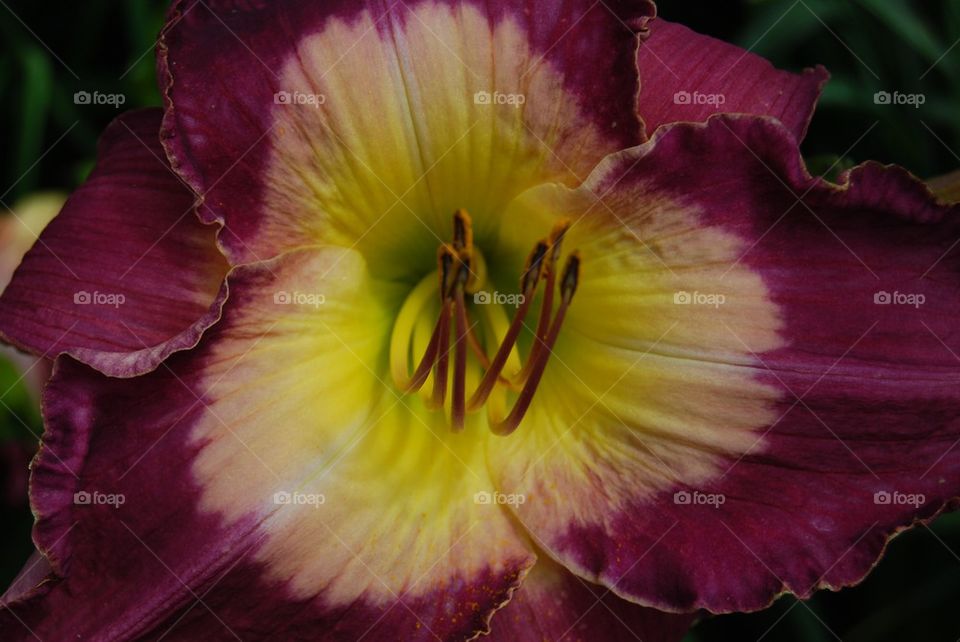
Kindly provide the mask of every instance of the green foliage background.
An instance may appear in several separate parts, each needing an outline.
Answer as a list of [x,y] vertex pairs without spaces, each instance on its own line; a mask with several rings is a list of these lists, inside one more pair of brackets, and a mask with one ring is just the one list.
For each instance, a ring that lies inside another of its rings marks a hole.
[[[932,177],[960,167],[960,0],[816,0],[660,1],[660,15],[754,51],[783,68],[795,70],[821,62],[833,73],[803,149],[814,173],[835,166],[832,173],[866,159],[902,164],[920,177]],[[0,202],[11,207],[19,197],[41,189],[70,190],[80,183],[92,166],[98,134],[119,111],[158,103],[153,50],[166,5],[160,0],[100,0],[41,2],[0,0],[0,118],[4,151],[0,167]],[[705,618],[689,635],[689,642],[744,640],[827,642],[838,639],[850,642],[917,640],[954,642],[960,635],[955,605],[960,594],[960,518],[950,515],[895,539],[884,561],[863,585],[837,593],[823,592],[802,604],[787,596],[760,613]],[[0,489],[27,463],[11,453],[11,442],[33,448],[42,429],[36,409],[11,365],[0,362],[0,446],[5,454],[0,463]],[[29,531],[32,519],[24,496],[0,504],[0,586],[12,578],[30,552]],[[920,108],[874,105],[874,92],[924,93],[927,102]],[[82,90],[125,94],[123,107],[74,105],[73,93]]]

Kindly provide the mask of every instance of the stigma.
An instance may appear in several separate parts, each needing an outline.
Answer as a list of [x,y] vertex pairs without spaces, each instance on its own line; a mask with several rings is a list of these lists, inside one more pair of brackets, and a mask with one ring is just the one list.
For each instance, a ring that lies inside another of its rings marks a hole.
[[[519,302],[510,321],[497,317],[495,312],[486,311],[489,331],[484,342],[477,334],[474,307],[468,305],[467,294],[476,294],[485,281],[487,267],[482,254],[474,245],[472,221],[465,209],[454,213],[452,238],[437,249],[436,272],[429,275],[410,293],[397,316],[391,341],[391,373],[395,385],[402,394],[421,393],[427,407],[439,411],[449,408],[450,426],[456,432],[463,430],[467,414],[486,409],[488,428],[497,435],[509,435],[520,425],[530,406],[551,356],[567,311],[578,287],[581,258],[575,250],[567,257],[562,271],[558,271],[563,240],[570,223],[564,220],[555,225],[548,236],[534,244],[519,276]],[[439,310],[428,340],[411,374],[411,356],[415,332],[425,310]],[[525,358],[520,360],[517,342],[541,285],[540,310],[532,342]],[[479,375],[474,388],[467,395],[468,363]],[[508,411],[506,401],[510,391],[516,394]],[[425,386],[432,374],[432,386]],[[505,372],[510,363],[513,373]]]

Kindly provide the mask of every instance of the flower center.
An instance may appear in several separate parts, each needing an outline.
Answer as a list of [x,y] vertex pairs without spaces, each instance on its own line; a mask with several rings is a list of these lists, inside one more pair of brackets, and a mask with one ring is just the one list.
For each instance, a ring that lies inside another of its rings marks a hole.
[[[425,399],[429,409],[446,408],[449,387],[451,426],[455,432],[463,429],[466,414],[486,407],[489,427],[497,435],[509,435],[519,426],[530,405],[548,362],[579,281],[580,256],[575,250],[568,256],[558,280],[557,268],[563,238],[569,226],[567,220],[556,224],[548,237],[537,242],[527,258],[520,279],[520,293],[508,298],[517,303],[512,321],[506,324],[503,312],[490,301],[490,294],[481,291],[486,278],[486,263],[480,250],[474,246],[471,217],[464,209],[454,213],[452,242],[440,244],[437,255],[437,270],[424,278],[412,291],[401,308],[393,328],[390,351],[391,373],[395,384],[403,393],[412,393],[421,389],[433,372],[432,392]],[[521,366],[516,357],[516,343],[541,282],[545,284],[535,336],[525,362]],[[416,328],[424,315],[435,309],[429,302],[435,297],[439,299],[439,313],[425,349],[411,376],[410,369],[411,355],[414,351]],[[468,350],[483,372],[471,396],[467,397]],[[471,323],[471,311],[481,307],[493,340],[483,341],[475,330],[479,323]],[[518,393],[509,413],[505,407],[506,395],[510,389]],[[466,294],[484,305],[468,308]],[[505,367],[511,359],[517,366],[512,374],[505,374]],[[448,384],[451,351],[453,355],[452,386]],[[559,287],[560,298],[554,311],[554,290]],[[496,345],[490,357],[485,344]]]

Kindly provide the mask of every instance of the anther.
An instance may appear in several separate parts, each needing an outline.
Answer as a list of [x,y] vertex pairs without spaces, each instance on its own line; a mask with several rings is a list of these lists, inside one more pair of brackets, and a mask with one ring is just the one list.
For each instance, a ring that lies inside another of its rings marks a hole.
[[468,250],[472,249],[473,241],[472,220],[467,211],[463,209],[459,209],[454,213],[453,220],[453,245],[455,249],[460,250],[466,249]]
[[549,245],[547,241],[539,241],[535,246],[533,250],[528,257],[521,277],[520,286],[521,291],[524,296],[534,293],[542,273],[543,269],[544,259],[549,249]]
[[512,381],[515,385],[522,385],[529,375],[532,367],[545,342],[553,306],[553,300],[556,277],[556,270],[564,237],[571,224],[568,218],[564,218],[554,225],[548,238],[549,254],[545,268],[545,279],[546,285],[535,335],[531,348],[531,354],[521,370]]
[[561,288],[562,304],[569,305],[572,298],[575,293],[579,283],[580,259],[579,253],[575,251],[568,258],[561,283]]
[[438,250],[438,268],[439,284],[441,301],[445,302],[451,298],[459,275],[459,260],[458,251],[453,245],[447,244],[442,244]]

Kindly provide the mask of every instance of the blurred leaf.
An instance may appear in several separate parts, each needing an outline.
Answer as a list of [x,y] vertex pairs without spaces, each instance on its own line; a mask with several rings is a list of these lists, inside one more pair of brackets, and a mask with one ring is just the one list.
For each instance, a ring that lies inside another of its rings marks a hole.
[[33,441],[41,426],[40,414],[37,405],[22,379],[22,374],[18,368],[5,358],[0,357],[0,397],[4,405],[0,406],[0,441],[12,440],[25,441]]
[[899,36],[909,45],[921,53],[931,62],[937,59],[945,49],[936,37],[919,18],[913,9],[902,0],[856,0],[861,5],[876,17],[891,31]]
[[960,575],[954,567],[921,582],[914,582],[909,586],[909,590],[900,590],[893,593],[894,599],[887,604],[878,604],[869,615],[844,637],[846,642],[870,642],[880,639],[888,639],[892,636],[907,634],[912,638],[915,633],[915,621],[922,618],[924,613],[938,603],[948,606],[955,601],[955,597],[960,591]]
[[833,639],[833,634],[825,625],[821,617],[817,612],[816,598],[804,603],[799,604],[791,609],[788,615],[788,620],[794,630],[804,642],[826,642]]
[[26,175],[21,175],[36,162],[43,153],[44,135],[53,81],[53,75],[46,54],[35,47],[29,47],[23,52],[22,59],[23,76],[21,86],[20,114],[15,167],[20,169],[20,173],[14,176],[14,180],[21,179],[14,189],[13,197],[34,189],[38,183],[38,173],[32,170]]
[[960,89],[955,82],[957,75],[960,71],[960,2],[944,2],[943,14],[945,27],[945,32],[948,36],[946,43],[934,62],[934,67],[929,69],[933,69],[943,76],[954,81],[952,87],[955,93],[960,93]]
[[873,106],[873,92],[860,81],[840,72],[832,76],[830,82],[826,85],[821,101],[821,106],[839,105],[851,107],[862,105],[861,110]]
[[74,181],[75,184],[79,185],[85,181],[93,169],[95,164],[95,160],[86,160],[76,163],[73,171]]
[[700,642],[701,638],[698,634],[696,629],[691,629],[686,635],[681,642]]
[[822,26],[813,15],[798,3],[771,2],[766,4],[766,8],[759,10],[742,30],[737,42],[743,47],[750,48],[759,54],[768,57],[774,57],[779,53],[791,50],[797,43],[810,39]]
[[856,165],[856,163],[852,158],[846,157],[841,157],[835,154],[826,154],[810,157],[807,161],[808,171],[814,176],[822,177],[830,181],[836,182],[840,174]]
[[937,521],[934,528],[935,532],[947,534],[960,534],[960,512],[953,512],[941,516]]
[[[956,2],[946,2],[944,5],[944,14],[945,22],[947,26],[948,32],[956,36],[960,35],[960,3]],[[955,43],[952,42],[949,44],[953,45]]]
[[161,100],[155,77],[155,48],[163,18],[163,12],[155,6],[151,7],[144,3],[130,3],[125,17],[130,37],[130,57],[120,79],[128,77],[136,87],[136,103],[159,105]]

